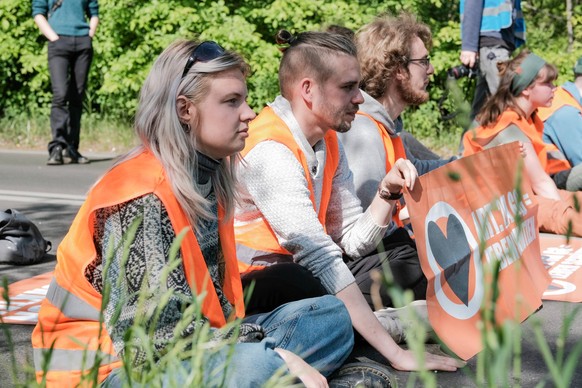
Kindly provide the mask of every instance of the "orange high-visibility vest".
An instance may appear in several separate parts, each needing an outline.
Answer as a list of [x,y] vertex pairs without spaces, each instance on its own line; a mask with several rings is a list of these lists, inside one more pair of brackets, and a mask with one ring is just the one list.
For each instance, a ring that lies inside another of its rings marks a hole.
[[538,117],[544,122],[556,111],[564,106],[572,106],[582,113],[582,106],[575,97],[572,96],[567,90],[562,87],[558,87],[555,91],[554,96],[551,107],[544,107],[538,108],[537,113]]
[[[303,167],[314,209],[316,208],[315,195],[311,180],[311,176],[305,155],[293,137],[293,135],[283,120],[276,115],[270,107],[266,107],[261,112],[249,125],[249,137],[246,141],[245,147],[241,153],[243,157],[255,146],[260,142],[270,140],[278,142],[289,148]],[[281,247],[275,234],[265,218],[262,217],[244,224],[236,224],[235,229],[235,235],[236,243],[260,251],[290,255],[288,251]],[[326,157],[320,206],[318,218],[325,231],[326,223],[326,215],[332,190],[333,179],[339,163],[339,148],[337,136],[335,131],[329,130],[324,137],[326,148]],[[239,260],[239,271],[244,272],[250,269],[258,269],[259,266],[252,266]]]
[[[102,382],[113,369],[121,366],[108,333],[102,320],[102,295],[95,290],[85,277],[84,270],[97,256],[93,240],[95,212],[99,209],[122,203],[150,193],[155,194],[164,204],[176,235],[187,229],[181,245],[181,254],[186,278],[194,295],[206,293],[202,306],[202,314],[208,318],[214,328],[227,324],[203,256],[190,223],[174,195],[161,164],[150,152],[144,152],[115,167],[92,189],[76,217],[68,233],[58,248],[58,261],[47,297],[42,303],[37,324],[31,336],[38,382],[45,378],[48,386],[62,387],[77,386],[93,366],[98,363],[98,383]],[[237,266],[232,219],[225,221],[223,211],[219,207],[219,234],[226,265],[224,285],[224,294],[233,305],[237,317],[244,317],[243,293]],[[50,354],[46,370],[43,371],[44,358]],[[92,385],[90,380],[82,385]]]
[[553,174],[563,170],[569,169],[572,167],[566,159],[556,159],[548,158],[548,153],[560,153],[555,145],[544,143],[542,139],[543,127],[543,122],[535,114],[529,119],[521,118],[515,111],[507,110],[499,116],[497,121],[493,125],[486,127],[481,126],[467,131],[463,137],[464,151],[462,156],[467,156],[485,149],[488,144],[503,130],[512,124],[517,126],[530,140],[544,170],[549,174]]
[[[357,114],[367,117],[375,124],[382,140],[386,156],[385,163],[385,173],[387,174],[392,168],[397,159],[407,159],[405,150],[400,136],[391,137],[383,123],[380,122],[370,115],[362,111],[358,111]],[[399,216],[400,211],[402,207],[400,202],[396,202],[396,211],[393,216],[393,221],[400,227],[405,226]]]

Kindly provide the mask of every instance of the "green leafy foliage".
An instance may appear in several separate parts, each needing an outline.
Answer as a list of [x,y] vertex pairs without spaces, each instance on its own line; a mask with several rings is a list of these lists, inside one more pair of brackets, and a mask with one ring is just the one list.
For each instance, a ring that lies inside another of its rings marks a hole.
[[[130,122],[135,111],[139,89],[157,55],[173,40],[180,37],[217,40],[225,47],[240,52],[251,64],[253,72],[249,80],[249,103],[257,111],[278,94],[277,72],[280,54],[273,38],[282,27],[296,33],[307,30],[322,29],[331,24],[339,24],[355,30],[382,12],[397,13],[404,10],[414,13],[432,28],[434,39],[432,55],[435,72],[430,92],[431,102],[404,113],[407,129],[437,149],[447,145],[456,150],[466,108],[460,105],[459,94],[465,102],[472,100],[474,81],[466,79],[456,81],[459,91],[453,99],[447,87],[446,69],[459,64],[460,31],[457,1],[427,0],[372,0],[368,1],[328,0],[221,0],[217,1],[155,0],[100,0],[100,25],[94,41],[95,54],[89,78],[87,110],[94,120],[106,118]],[[4,0],[0,4],[0,99],[0,119],[18,116],[48,116],[51,98],[50,82],[47,64],[47,47],[31,17],[30,1]],[[574,43],[572,52],[567,52],[566,4],[565,0],[522,1],[527,25],[528,47],[559,67],[560,83],[570,79],[572,64],[582,53],[582,3],[573,0],[572,18]]]

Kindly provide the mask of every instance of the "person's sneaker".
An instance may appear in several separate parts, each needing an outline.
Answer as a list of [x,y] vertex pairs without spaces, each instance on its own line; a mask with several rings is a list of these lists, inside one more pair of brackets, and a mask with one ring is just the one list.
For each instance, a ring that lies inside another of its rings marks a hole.
[[61,146],[57,145],[58,146],[54,146],[50,152],[49,157],[46,164],[49,165],[62,165],[63,163],[63,159],[62,154],[63,150]]
[[396,343],[402,343],[406,342],[407,332],[412,328],[415,323],[423,325],[426,327],[427,333],[432,334],[432,329],[429,323],[427,305],[425,300],[417,300],[401,308],[388,308],[377,310],[374,313],[384,328],[390,335]]
[[62,150],[62,157],[65,163],[78,164],[86,164],[90,163],[90,160],[82,155],[77,151],[73,149],[69,148],[65,148],[67,149]]
[[330,388],[357,388],[355,387],[385,388],[396,387],[397,385],[395,378],[388,367],[364,357],[359,357],[356,361],[347,363],[341,367],[328,378],[328,384]]

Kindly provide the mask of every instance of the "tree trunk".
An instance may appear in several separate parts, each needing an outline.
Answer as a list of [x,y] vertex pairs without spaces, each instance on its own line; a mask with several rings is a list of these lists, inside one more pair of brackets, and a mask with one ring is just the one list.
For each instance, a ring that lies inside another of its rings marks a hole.
[[571,53],[573,50],[574,38],[573,34],[572,17],[572,0],[566,0],[566,13],[567,25],[568,45],[567,52]]

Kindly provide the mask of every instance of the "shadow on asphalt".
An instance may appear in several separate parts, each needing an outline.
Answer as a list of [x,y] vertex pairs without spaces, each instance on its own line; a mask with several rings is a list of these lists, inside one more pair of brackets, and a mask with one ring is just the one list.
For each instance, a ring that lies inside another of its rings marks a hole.
[[89,158],[90,162],[93,163],[103,162],[112,161],[117,159],[117,156],[113,157],[109,157],[95,158],[93,157]]

